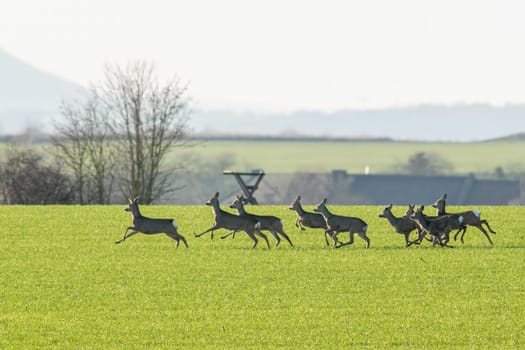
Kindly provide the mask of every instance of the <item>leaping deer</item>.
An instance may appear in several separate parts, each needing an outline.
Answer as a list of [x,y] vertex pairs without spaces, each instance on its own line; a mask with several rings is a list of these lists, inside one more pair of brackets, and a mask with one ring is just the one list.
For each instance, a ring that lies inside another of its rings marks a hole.
[[258,241],[256,236],[263,238],[266,242],[269,249],[270,247],[267,237],[260,231],[261,223],[253,218],[252,217],[235,215],[225,211],[220,208],[218,197],[220,192],[216,192],[214,196],[209,199],[206,203],[206,205],[211,206],[214,214],[214,225],[201,233],[195,235],[195,237],[200,237],[205,234],[221,228],[237,231],[245,231],[254,243],[253,248],[257,247]]
[[[325,232],[331,236],[334,241],[334,247],[339,248],[346,245],[353,244],[354,240],[354,234],[357,233],[366,243],[366,248],[368,248],[370,244],[370,239],[366,236],[368,225],[360,218],[335,215],[330,213],[326,205],[327,198],[324,198],[313,210],[322,214],[326,222],[327,228]],[[341,243],[336,236],[341,232],[350,232],[350,238],[349,242]]]
[[[250,217],[257,221],[261,223],[260,230],[265,230],[269,231],[276,240],[276,246],[280,245],[281,238],[278,236],[280,235],[286,239],[293,248],[293,243],[283,229],[283,223],[281,219],[277,217],[273,216],[265,216],[248,213],[245,210],[243,202],[244,198],[241,196],[237,195],[235,199],[230,206],[230,208],[236,209],[240,216],[245,216]],[[235,235],[235,230],[222,237],[220,238],[225,238],[230,235]]]
[[418,237],[420,237],[421,230],[415,221],[407,217],[411,215],[414,209],[414,205],[410,205],[407,211],[403,217],[397,217],[393,215],[392,210],[392,204],[388,205],[390,206],[385,207],[379,215],[379,217],[387,219],[390,224],[395,230],[396,232],[404,235],[405,241],[405,246],[408,247],[413,244],[419,244],[417,240],[413,242],[409,240],[410,233],[415,230],[419,231],[418,232]]
[[[174,219],[167,219],[149,218],[141,215],[138,204],[138,197],[133,199],[129,198],[129,205],[124,211],[131,212],[132,218],[132,226],[127,227],[127,228],[122,239],[115,242],[115,244],[120,244],[128,238],[138,233],[149,234],[153,234],[164,233],[177,242],[177,248],[181,240],[187,248],[188,246],[186,239],[177,232],[177,225]],[[129,229],[133,232],[128,233]]]
[[449,235],[451,230],[457,229],[463,227],[464,218],[462,215],[452,214],[435,217],[429,217],[423,214],[424,206],[422,205],[410,216],[412,220],[414,220],[422,230],[418,238],[415,242],[420,242],[427,233],[431,235],[433,239],[433,247],[436,243],[443,247],[445,246],[452,247],[447,245],[449,241]]
[[[454,213],[455,215],[459,215],[463,217],[463,223],[464,227],[459,229],[454,236],[455,241],[460,231],[463,231],[461,238],[461,242],[464,243],[464,236],[466,232],[466,225],[475,227],[479,230],[485,235],[491,245],[493,243],[491,239],[487,232],[481,224],[485,224],[488,229],[491,233],[496,234],[496,232],[492,230],[487,221],[480,218],[480,212],[476,209],[459,213]],[[444,194],[431,206],[437,209],[437,216],[452,214],[446,212],[446,200],[447,194]]]
[[289,208],[290,210],[294,210],[296,213],[296,217],[295,226],[305,231],[304,227],[315,228],[321,228],[323,229],[326,245],[329,245],[328,239],[327,227],[326,222],[322,214],[318,213],[308,212],[304,210],[300,202],[302,196],[298,196],[291,204]]
[[321,228],[325,229],[327,228],[325,219],[323,218],[322,214],[309,212],[305,211],[302,206],[300,202],[302,196],[298,196],[291,204],[289,208],[291,210],[295,210],[297,217],[294,225],[302,230],[306,229],[303,227],[314,228]]

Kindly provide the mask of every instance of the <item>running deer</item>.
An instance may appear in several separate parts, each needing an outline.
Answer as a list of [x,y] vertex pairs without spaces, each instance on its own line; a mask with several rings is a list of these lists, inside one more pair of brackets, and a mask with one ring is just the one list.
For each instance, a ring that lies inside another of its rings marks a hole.
[[[314,212],[318,212],[322,214],[325,220],[327,227],[325,233],[330,235],[334,241],[334,247],[339,248],[346,245],[353,244],[354,240],[354,234],[357,233],[366,243],[366,248],[368,248],[370,244],[370,240],[366,234],[368,226],[363,220],[359,218],[331,214],[326,206],[327,199],[325,198],[314,208]],[[350,232],[350,238],[349,242],[341,243],[336,236],[341,232]]]
[[[264,230],[269,231],[276,240],[276,246],[280,245],[281,238],[278,236],[280,235],[286,239],[293,248],[293,244],[288,236],[283,229],[283,223],[281,219],[277,217],[273,216],[265,216],[248,213],[245,210],[243,202],[244,198],[241,196],[237,195],[235,199],[229,207],[237,210],[240,216],[245,216],[250,217],[257,221],[261,224],[260,230],[263,231]],[[230,235],[234,235],[236,231],[233,231],[220,238],[225,238]]]
[[424,206],[420,206],[410,217],[418,224],[422,231],[417,241],[420,242],[427,233],[431,235],[433,239],[433,247],[437,243],[441,246],[448,246],[450,231],[462,226],[464,219],[462,215],[447,215],[431,218],[423,214]]
[[410,233],[415,230],[417,230],[419,239],[421,230],[415,221],[414,221],[408,217],[413,213],[414,205],[410,205],[407,211],[403,217],[396,217],[392,212],[392,204],[388,205],[390,206],[385,207],[378,217],[387,219],[390,224],[394,229],[398,233],[403,234],[405,239],[405,246],[408,247],[413,244],[418,244],[417,240],[413,242],[409,240]]
[[302,206],[300,202],[302,196],[298,196],[290,205],[289,209],[295,211],[297,216],[296,217],[295,226],[301,229],[301,230],[305,230],[304,226],[311,228],[320,228],[327,229],[326,222],[322,214],[309,212],[305,211]]
[[[473,210],[459,213],[454,213],[455,215],[459,215],[463,216],[463,223],[464,227],[458,230],[454,236],[455,241],[459,233],[459,232],[463,230],[461,237],[461,242],[464,243],[464,236],[466,232],[466,226],[474,226],[484,234],[488,240],[490,244],[494,244],[493,243],[489,235],[482,225],[485,224],[488,229],[491,233],[496,234],[496,232],[492,230],[487,221],[480,218],[480,212],[476,209]],[[446,200],[447,194],[443,194],[432,206],[437,209],[437,215],[450,215],[451,213],[446,213]]]
[[[138,203],[138,197],[133,199],[129,198],[129,205],[124,211],[131,212],[132,218],[132,226],[127,227],[127,228],[122,239],[114,243],[118,244],[121,243],[130,237],[138,233],[149,234],[153,234],[164,233],[177,242],[177,248],[181,240],[187,248],[188,246],[186,239],[177,232],[177,225],[174,219],[167,219],[149,218],[141,215]],[[129,233],[127,232],[133,230]]]
[[218,197],[220,192],[216,192],[214,196],[209,199],[206,203],[206,205],[211,206],[214,214],[214,225],[200,234],[195,234],[195,237],[200,237],[210,231],[213,236],[213,231],[222,228],[237,231],[245,231],[254,243],[253,248],[257,247],[258,241],[256,236],[263,238],[266,242],[269,249],[270,247],[267,237],[260,231],[261,223],[251,217],[235,215],[225,211],[220,208]]

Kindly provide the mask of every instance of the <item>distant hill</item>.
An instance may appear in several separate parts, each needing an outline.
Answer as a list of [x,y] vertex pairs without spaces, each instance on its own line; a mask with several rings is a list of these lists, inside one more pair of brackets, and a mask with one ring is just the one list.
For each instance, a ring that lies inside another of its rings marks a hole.
[[316,111],[299,111],[292,113],[255,114],[250,112],[214,111],[195,111],[191,116],[196,131],[211,134],[230,134],[273,135],[277,134],[286,136],[303,135],[372,139],[391,138],[398,140],[478,141],[502,137],[519,132],[525,132],[525,105],[512,105],[497,107],[481,104],[477,105],[454,105],[450,106],[428,105],[370,110],[342,110],[331,113]]
[[[341,110],[330,113],[319,111],[298,111],[291,113],[268,113],[236,112],[229,110],[213,110],[207,111],[195,109],[191,115],[190,127],[197,133],[211,135],[225,135],[231,137],[243,135],[285,136],[291,138],[308,136],[337,138],[415,140],[426,141],[477,141],[499,138],[525,131],[525,104],[496,107],[480,104],[473,105],[453,105],[447,106],[433,105],[365,110]],[[0,134],[19,133],[28,127],[48,132],[52,130],[51,121],[60,117],[59,110],[60,102],[64,99],[68,99],[81,91],[82,87],[37,69],[0,49]]]
[[525,141],[525,132],[523,132],[519,133],[513,134],[498,138],[488,140],[486,140],[490,142],[507,141],[517,141],[521,142]]
[[59,107],[62,100],[70,98],[81,91],[81,87],[75,84],[39,70],[0,49],[0,133],[15,133],[23,131],[26,127],[33,127],[50,130],[51,120],[59,115]]

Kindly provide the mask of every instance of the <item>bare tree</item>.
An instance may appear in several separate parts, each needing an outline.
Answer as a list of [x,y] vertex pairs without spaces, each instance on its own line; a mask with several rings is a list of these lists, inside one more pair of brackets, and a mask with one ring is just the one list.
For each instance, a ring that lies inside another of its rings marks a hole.
[[176,189],[170,178],[170,174],[174,169],[165,169],[164,163],[169,152],[176,146],[180,146],[184,144],[183,140],[187,130],[188,114],[186,94],[187,86],[181,86],[179,80],[175,78],[164,83],[160,82],[152,65],[141,61],[129,63],[126,67],[111,65],[106,66],[105,80],[101,88],[101,94],[111,116],[113,132],[118,136],[116,144],[118,151],[119,179],[122,191],[124,195],[140,196],[142,201],[147,204]]
[[87,153],[86,146],[82,136],[82,128],[83,128],[81,116],[83,115],[82,106],[74,102],[69,103],[63,103],[61,107],[61,113],[64,118],[64,123],[60,125],[55,123],[55,128],[57,135],[52,137],[53,144],[55,145],[56,154],[62,157],[63,161],[72,172],[74,179],[74,188],[75,200],[80,204],[85,204],[85,198],[84,200],[87,168],[86,170]]
[[160,82],[152,65],[143,61],[131,62],[127,66],[111,65],[106,66],[105,79],[99,84],[91,88],[84,100],[74,100],[62,104],[63,123],[54,125],[57,132],[54,142],[58,151],[74,174],[78,201],[83,202],[109,203],[112,194],[114,183],[118,183],[123,197],[140,196],[143,203],[147,204],[176,189],[171,177],[175,168],[169,168],[164,164],[170,151],[176,146],[184,146],[183,139],[187,129],[188,115],[186,94],[187,86],[181,86],[177,78],[164,83]]
[[[82,130],[87,150],[90,169],[89,178],[91,187],[89,193],[93,196],[96,203],[110,203],[115,177],[113,173],[115,166],[115,147],[111,128],[109,122],[109,114],[106,108],[104,108],[99,99],[95,97],[87,106],[86,112],[84,120],[85,128]],[[92,92],[96,97],[96,91]]]
[[55,129],[56,133],[52,138],[56,153],[65,163],[73,173],[75,181],[75,191],[76,200],[79,204],[94,203],[104,204],[109,203],[112,191],[113,177],[112,171],[114,166],[111,135],[113,135],[109,126],[108,113],[97,93],[96,89],[93,88],[85,94],[84,99],[77,99],[63,102],[61,106],[61,113],[64,118],[62,123],[55,122]]

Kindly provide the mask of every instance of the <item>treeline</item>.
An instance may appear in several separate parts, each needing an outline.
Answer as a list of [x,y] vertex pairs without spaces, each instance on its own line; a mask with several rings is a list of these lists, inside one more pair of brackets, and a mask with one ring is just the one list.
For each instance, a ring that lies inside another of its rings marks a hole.
[[53,203],[108,204],[115,195],[123,198],[140,196],[142,203],[150,203],[176,189],[171,180],[177,165],[164,165],[168,152],[178,146],[184,146],[184,139],[187,133],[188,111],[187,86],[182,86],[177,78],[163,83],[158,78],[153,66],[145,62],[132,62],[126,66],[108,65],[105,72],[105,79],[102,83],[87,90],[83,96],[77,99],[63,102],[61,106],[62,121],[54,124],[55,131],[46,150],[46,161],[36,150],[15,146],[6,151],[6,158],[0,165],[0,189],[3,202],[9,204],[40,204]]

